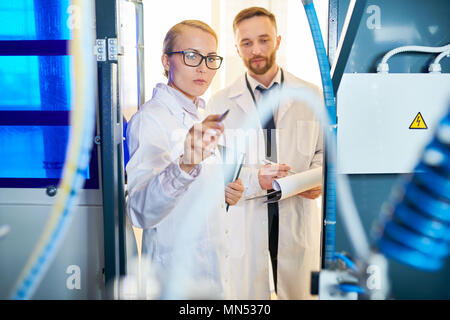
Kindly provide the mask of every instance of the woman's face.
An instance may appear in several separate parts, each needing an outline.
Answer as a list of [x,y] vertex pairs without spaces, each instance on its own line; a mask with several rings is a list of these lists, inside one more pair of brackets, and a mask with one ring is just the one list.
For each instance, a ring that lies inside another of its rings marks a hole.
[[[187,66],[183,60],[183,53],[170,54],[172,55],[163,54],[162,61],[165,69],[169,72],[168,79],[168,85],[180,91],[192,100],[199,96],[203,95],[210,85],[217,70],[207,68],[204,58],[199,66],[195,67]],[[186,50],[198,52],[204,56],[217,54],[217,43],[213,35],[195,27],[185,26],[182,32],[175,40],[175,44],[172,51],[181,51]]]

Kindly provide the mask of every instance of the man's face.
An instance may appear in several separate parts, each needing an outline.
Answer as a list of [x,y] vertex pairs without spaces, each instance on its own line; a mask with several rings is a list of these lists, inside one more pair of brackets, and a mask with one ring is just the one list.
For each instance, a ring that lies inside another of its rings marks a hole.
[[278,50],[281,38],[279,35],[277,38],[275,27],[267,16],[256,16],[242,21],[236,26],[235,36],[236,46],[239,55],[251,74],[261,75],[266,73],[275,64],[276,56],[276,51]]

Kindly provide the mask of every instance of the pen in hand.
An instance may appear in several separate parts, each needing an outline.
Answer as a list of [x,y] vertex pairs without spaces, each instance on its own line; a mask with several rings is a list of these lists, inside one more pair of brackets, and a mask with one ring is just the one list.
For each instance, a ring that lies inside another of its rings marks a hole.
[[[228,114],[230,110],[231,109],[228,109],[220,115],[217,119],[216,122],[221,122],[225,119]],[[215,155],[215,150],[213,150],[215,149],[211,150],[211,155]]]
[[[262,160],[267,164],[278,165],[279,165],[279,164],[269,160],[265,159]],[[287,171],[292,174],[297,174],[297,172],[290,170]]]
[[224,113],[220,115],[220,116],[217,120],[217,122],[220,122],[224,120],[228,114],[230,110],[231,109],[227,109]]

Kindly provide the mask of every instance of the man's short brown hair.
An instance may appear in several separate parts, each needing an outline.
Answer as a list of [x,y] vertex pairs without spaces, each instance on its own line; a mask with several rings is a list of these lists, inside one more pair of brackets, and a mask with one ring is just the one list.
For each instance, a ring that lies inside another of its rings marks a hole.
[[256,16],[264,16],[268,17],[271,21],[275,28],[275,30],[277,30],[277,26],[275,16],[270,12],[264,8],[260,7],[249,7],[251,8],[244,9],[239,12],[234,19],[233,24],[233,30],[235,34],[237,27],[239,23],[246,19],[249,19]]

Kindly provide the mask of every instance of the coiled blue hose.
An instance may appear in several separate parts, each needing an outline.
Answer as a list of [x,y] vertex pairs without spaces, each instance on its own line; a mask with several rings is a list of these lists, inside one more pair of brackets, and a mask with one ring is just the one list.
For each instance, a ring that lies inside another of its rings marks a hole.
[[423,156],[417,165],[412,176],[403,180],[393,195],[389,205],[383,213],[382,218],[375,226],[374,233],[375,244],[383,254],[400,262],[418,269],[426,271],[436,271],[442,268],[446,258],[450,252],[450,108],[447,115],[442,119],[432,140],[425,148]]
[[[333,132],[334,145],[336,145],[336,106],[333,88],[330,73],[330,68],[328,58],[326,53],[322,36],[314,5],[312,0],[303,0],[302,2],[307,16],[314,43],[319,64],[324,95],[325,105],[329,116],[331,128]],[[329,267],[334,260],[335,246],[336,201],[336,164],[329,159],[337,159],[332,156],[327,156],[326,191],[326,197],[325,210],[326,216],[325,221],[326,225],[325,236],[325,268]]]

